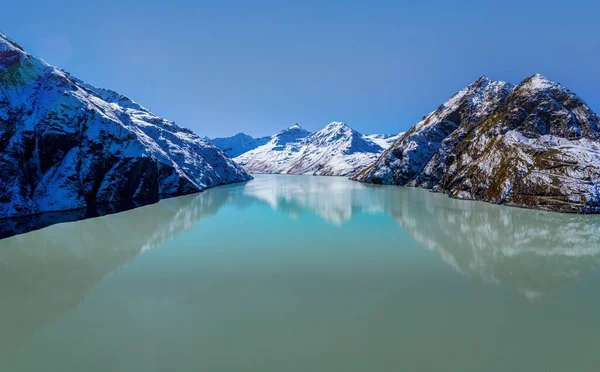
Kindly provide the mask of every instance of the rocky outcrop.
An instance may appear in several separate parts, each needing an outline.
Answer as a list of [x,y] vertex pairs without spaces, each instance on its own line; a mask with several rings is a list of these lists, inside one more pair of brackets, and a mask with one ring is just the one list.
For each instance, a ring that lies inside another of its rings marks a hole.
[[600,145],[598,139],[600,135],[599,118],[581,99],[561,85],[537,74],[526,79],[515,87],[483,77],[452,97],[449,101],[414,126],[383,154],[376,162],[355,175],[353,179],[370,183],[421,186],[445,193],[456,198],[482,200],[499,204],[565,212],[600,213]]
[[41,60],[30,55],[5,35],[0,34],[0,165],[3,171],[0,175],[0,218],[23,216],[45,212],[86,208],[99,204],[130,200],[158,201],[161,197],[193,193],[218,185],[247,180],[252,177],[214,146],[206,142],[189,130],[156,116],[138,104],[115,92],[96,88]]

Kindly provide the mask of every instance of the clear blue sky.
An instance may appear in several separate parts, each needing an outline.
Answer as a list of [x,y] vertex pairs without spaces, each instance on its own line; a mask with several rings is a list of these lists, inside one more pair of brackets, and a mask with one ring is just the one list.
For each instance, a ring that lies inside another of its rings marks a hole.
[[98,1],[55,0],[51,1],[9,1],[2,4],[2,30],[32,53],[94,85],[112,89],[129,96],[156,113],[194,130],[201,135],[220,136],[243,131],[253,135],[266,135],[297,122],[309,130],[317,130],[331,121],[344,121],[364,133],[380,132],[391,133],[405,130],[456,92],[482,74],[516,83],[536,71],[562,83],[581,96],[596,112],[600,111],[600,6],[597,1],[391,1],[374,0],[361,2],[339,1],[151,1]]

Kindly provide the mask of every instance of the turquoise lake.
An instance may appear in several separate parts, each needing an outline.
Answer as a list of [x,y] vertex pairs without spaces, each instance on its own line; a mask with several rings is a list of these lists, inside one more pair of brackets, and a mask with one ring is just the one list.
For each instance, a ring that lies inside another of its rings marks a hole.
[[371,371],[599,371],[600,355],[600,216],[556,214],[453,199],[421,189],[363,185],[341,177],[257,176],[251,182],[221,187],[106,216],[59,224],[0,240],[0,371]]

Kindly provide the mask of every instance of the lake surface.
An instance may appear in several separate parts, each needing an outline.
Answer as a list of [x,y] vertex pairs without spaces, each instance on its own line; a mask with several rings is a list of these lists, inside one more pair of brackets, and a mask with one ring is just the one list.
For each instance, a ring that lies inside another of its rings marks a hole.
[[600,216],[564,215],[497,206],[479,202],[458,201],[420,189],[365,185],[338,178],[299,176],[258,176],[248,183],[222,187],[107,216],[55,225],[0,241],[0,371],[370,371],[599,371],[600,355]]

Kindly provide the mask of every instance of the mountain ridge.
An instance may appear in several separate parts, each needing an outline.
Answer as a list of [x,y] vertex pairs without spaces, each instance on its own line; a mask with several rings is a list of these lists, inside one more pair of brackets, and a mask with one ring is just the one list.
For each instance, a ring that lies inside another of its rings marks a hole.
[[563,86],[538,73],[526,78],[516,86],[484,77],[480,78],[453,96],[436,110],[426,116],[393,144],[376,162],[354,175],[352,179],[364,182],[425,187],[457,198],[488,201],[492,203],[562,212],[600,213],[600,194],[598,183],[600,176],[600,146],[597,141],[600,136],[600,119],[583,100]]
[[23,216],[46,212],[71,210],[85,208],[92,205],[130,200],[153,202],[163,197],[193,193],[222,184],[247,180],[251,178],[245,171],[214,146],[206,142],[191,131],[157,116],[125,96],[106,89],[96,88],[29,54],[4,34],[0,33],[0,149],[0,161],[4,171],[0,176],[0,218]]
[[[375,159],[383,150],[381,144],[390,143],[393,136],[375,135],[363,135],[342,122],[332,122],[313,134],[296,124],[273,135],[267,143],[238,156],[234,160],[242,165],[248,172],[256,173],[300,174],[315,175],[348,176]],[[371,137],[378,136],[375,140]]]
[[230,157],[233,158],[264,144],[271,138],[267,136],[255,138],[242,132],[240,132],[232,136],[228,137],[205,138],[206,140],[222,150],[226,154]]

